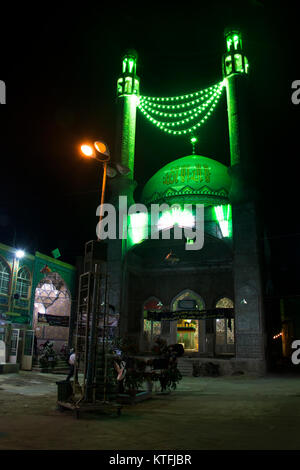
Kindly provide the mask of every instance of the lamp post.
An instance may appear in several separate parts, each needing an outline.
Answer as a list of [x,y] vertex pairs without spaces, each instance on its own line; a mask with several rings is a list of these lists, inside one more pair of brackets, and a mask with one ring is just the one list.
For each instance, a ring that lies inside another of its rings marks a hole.
[[[97,294],[96,290],[97,284],[97,278],[99,274],[97,264],[95,267],[96,271],[95,271],[92,306],[92,316],[90,330],[90,342],[87,353],[88,355],[88,365],[86,373],[86,384],[85,399],[88,401],[94,401],[94,394],[93,385],[94,381],[97,341],[97,323],[96,304]],[[85,157],[92,158],[99,162],[103,165],[103,172],[101,196],[101,200],[99,222],[100,226],[103,216],[102,207],[104,203],[107,173],[107,165],[110,159],[110,153],[107,144],[101,141],[96,141],[93,145],[87,144],[81,145],[81,152]],[[117,172],[115,170],[110,168],[110,175],[114,177]],[[100,241],[100,236],[97,232],[98,241]],[[103,353],[103,360],[105,363],[105,356]],[[104,346],[104,337],[103,339],[103,348]],[[103,381],[106,381],[105,376]]]
[[[102,208],[104,201],[106,185],[107,171],[107,164],[110,159],[110,154],[109,149],[106,143],[102,141],[96,141],[93,145],[89,144],[85,144],[81,145],[81,152],[85,157],[94,159],[103,165],[103,175],[102,182],[101,199],[100,208],[99,225],[101,222],[103,217]],[[98,234],[98,241],[100,238]]]
[[[99,224],[100,224],[103,217],[102,211],[101,209],[104,202],[106,183],[107,176],[113,179],[116,175],[123,176],[127,176],[130,172],[129,168],[119,163],[111,163],[109,166],[108,163],[110,160],[110,152],[108,147],[106,143],[102,141],[96,141],[93,145],[89,143],[81,145],[81,152],[84,157],[94,159],[103,165],[103,176],[102,180],[101,201],[100,209]],[[99,234],[98,236],[98,240],[100,240]]]
[[[80,146],[81,154],[85,157],[94,159],[103,165],[103,172],[101,196],[101,200],[99,222],[100,227],[103,216],[103,212],[102,207],[104,203],[107,176],[113,178],[118,174],[121,176],[127,176],[131,170],[120,163],[107,164],[110,160],[110,154],[109,149],[106,143],[102,141],[97,141],[92,144],[84,144]],[[90,342],[87,353],[88,355],[88,365],[86,373],[86,385],[85,398],[89,401],[94,401],[93,387],[95,372],[95,361],[97,342],[96,334],[97,324],[96,306],[97,296],[96,288],[97,284],[97,278],[99,274],[98,268],[96,268],[94,280],[94,284],[92,306],[92,316],[90,328]],[[104,380],[104,400],[105,402],[106,388],[106,372],[105,349],[105,318],[108,299],[105,299],[104,325],[103,326],[104,331],[103,340],[103,360]],[[107,297],[107,278],[106,276],[105,285],[105,292]],[[100,241],[100,231],[97,233],[98,241]]]

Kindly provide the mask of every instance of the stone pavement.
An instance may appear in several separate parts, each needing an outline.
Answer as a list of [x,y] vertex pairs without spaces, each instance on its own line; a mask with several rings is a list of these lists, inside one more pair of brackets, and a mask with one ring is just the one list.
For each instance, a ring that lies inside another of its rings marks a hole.
[[120,417],[99,413],[95,414],[83,413],[79,420],[75,419],[73,413],[68,411],[61,413],[56,408],[57,387],[55,382],[64,378],[60,375],[21,371],[19,374],[9,374],[0,376],[0,449],[54,449],[161,450],[226,450],[230,449],[281,450],[300,450],[300,377],[295,375],[270,375],[258,378],[248,376],[216,377],[185,377],[180,383],[176,391],[168,395],[154,394],[152,399],[133,406],[124,406]]

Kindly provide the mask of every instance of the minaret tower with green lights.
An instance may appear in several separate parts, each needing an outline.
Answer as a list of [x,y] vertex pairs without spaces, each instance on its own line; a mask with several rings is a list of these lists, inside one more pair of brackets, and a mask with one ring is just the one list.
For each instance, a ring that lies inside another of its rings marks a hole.
[[233,241],[233,258],[235,309],[236,341],[236,360],[243,362],[245,360],[253,362],[253,369],[260,373],[265,373],[265,348],[262,285],[260,267],[260,256],[258,228],[253,189],[251,182],[248,176],[250,166],[255,164],[251,159],[248,117],[249,113],[248,100],[249,63],[243,52],[241,33],[237,30],[225,30],[225,52],[223,56],[223,76],[225,80],[227,96],[227,104],[231,165],[229,170],[232,180],[230,196],[232,207]]
[[[136,126],[136,114],[139,92],[139,78],[136,74],[137,60],[137,53],[133,50],[127,50],[122,58],[122,71],[120,76],[117,81],[117,124],[115,149],[113,160],[116,165],[118,172],[117,176],[109,180],[110,198],[109,202],[115,206],[117,217],[117,235],[123,229],[119,225],[119,196],[127,196],[127,207],[135,203],[133,193],[136,186],[134,175],[135,138]],[[120,332],[122,333],[127,327],[127,314],[124,305],[126,305],[126,290],[124,287],[127,283],[124,265],[124,256],[126,252],[126,246],[127,242],[126,238],[121,239],[118,235],[116,240],[109,240],[108,256],[110,275],[110,304],[116,308],[116,311],[122,311],[120,322]],[[127,220],[123,219],[124,227]]]
[[136,111],[139,92],[139,79],[136,74],[137,58],[137,53],[133,50],[128,50],[124,55],[122,59],[122,73],[117,82],[117,96],[119,111],[116,144],[116,158],[118,162],[130,170],[128,177],[133,179],[134,171],[135,133],[136,129]]

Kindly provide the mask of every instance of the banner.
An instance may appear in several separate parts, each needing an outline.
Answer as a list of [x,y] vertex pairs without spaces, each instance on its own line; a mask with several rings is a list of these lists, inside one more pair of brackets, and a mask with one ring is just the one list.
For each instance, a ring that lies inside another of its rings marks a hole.
[[50,326],[55,326],[68,327],[69,325],[69,321],[70,317],[68,316],[62,316],[56,315],[44,314],[38,313],[38,324],[46,324]]
[[214,309],[198,310],[183,310],[171,312],[169,311],[164,312],[164,311],[157,312],[155,311],[147,311],[145,319],[155,321],[160,321],[165,320],[172,321],[184,319],[197,319],[201,320],[213,318],[213,319],[220,318],[234,319],[234,308],[216,308]]

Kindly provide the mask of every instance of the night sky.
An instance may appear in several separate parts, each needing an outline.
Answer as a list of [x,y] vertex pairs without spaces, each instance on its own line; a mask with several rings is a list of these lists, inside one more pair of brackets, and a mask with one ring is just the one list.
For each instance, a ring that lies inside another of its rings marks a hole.
[[[82,141],[104,139],[114,151],[116,112],[116,81],[121,70],[121,55],[128,48],[135,48],[139,55],[137,68],[142,95],[169,96],[192,92],[214,84],[222,78],[221,63],[224,45],[223,32],[226,26],[237,26],[242,30],[244,50],[251,65],[251,107],[249,115],[253,130],[253,170],[263,218],[271,248],[274,280],[279,293],[299,294],[300,219],[298,214],[299,174],[299,129],[300,107],[291,103],[291,83],[300,78],[297,68],[299,61],[299,12],[290,6],[275,7],[259,1],[217,2],[190,4],[145,2],[145,7],[126,2],[126,6],[103,7],[102,1],[96,5],[44,6],[40,10],[29,6],[12,6],[2,20],[7,25],[1,29],[1,58],[0,79],[6,82],[8,103],[0,108],[1,128],[1,165],[0,242],[20,247],[31,253],[37,250],[50,255],[52,250],[59,247],[64,261],[75,263],[75,256],[83,254],[84,242],[95,238],[96,210],[100,197],[101,169],[95,162],[82,159],[77,149]],[[188,139],[166,135],[146,121],[138,111],[136,140],[135,177],[139,184],[136,194],[137,198],[143,184],[164,164],[192,152]],[[197,153],[217,160],[228,165],[230,161],[225,97],[224,93],[215,113],[198,134]]]

